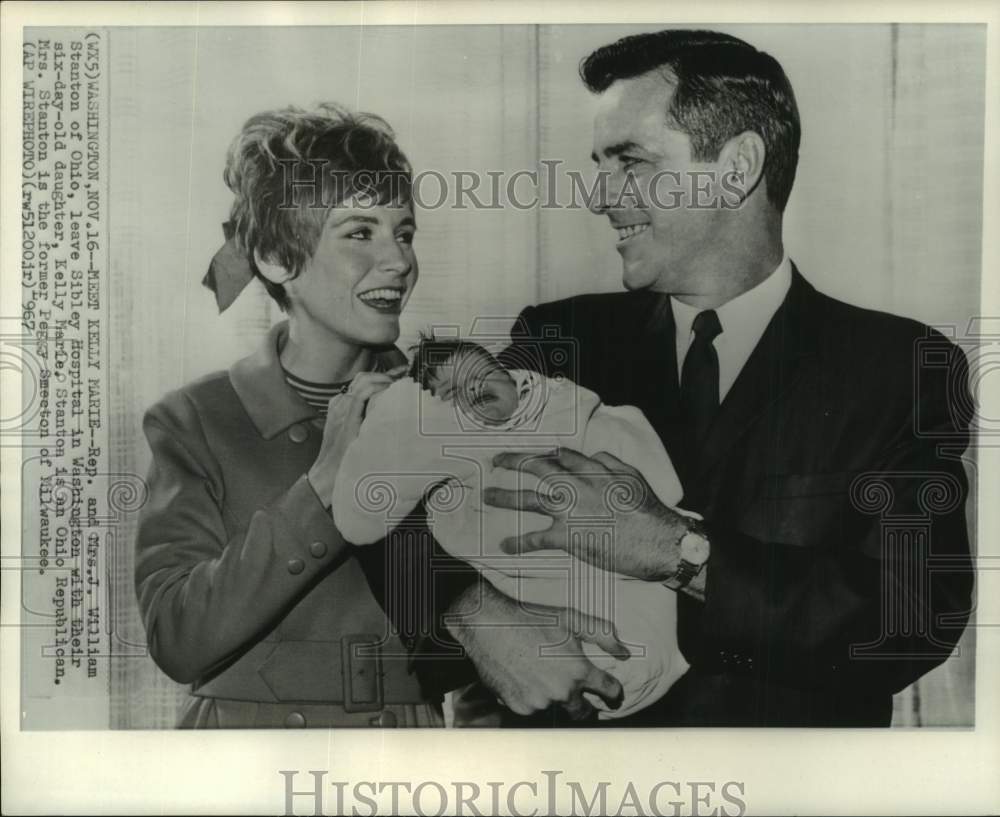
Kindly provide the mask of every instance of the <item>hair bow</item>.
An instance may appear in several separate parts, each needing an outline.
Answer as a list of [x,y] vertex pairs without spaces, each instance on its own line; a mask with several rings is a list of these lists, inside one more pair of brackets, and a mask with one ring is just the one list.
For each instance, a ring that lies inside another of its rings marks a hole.
[[250,263],[245,252],[240,249],[235,238],[235,227],[232,221],[227,221],[223,226],[225,242],[213,257],[207,272],[202,280],[202,284],[213,291],[220,314],[226,310],[235,300],[254,276]]

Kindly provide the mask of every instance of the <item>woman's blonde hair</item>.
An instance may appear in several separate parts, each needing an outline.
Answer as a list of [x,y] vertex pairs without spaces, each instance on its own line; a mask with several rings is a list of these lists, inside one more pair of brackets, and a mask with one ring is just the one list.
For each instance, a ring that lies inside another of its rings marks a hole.
[[351,112],[335,103],[323,103],[310,110],[291,107],[260,113],[250,118],[228,148],[224,180],[235,196],[229,217],[237,245],[247,254],[252,270],[283,309],[287,307],[285,288],[262,277],[254,260],[254,253],[284,267],[293,278],[298,275],[317,247],[329,210],[354,195],[364,196],[378,204],[409,204],[412,196],[412,169],[386,120],[373,114]]

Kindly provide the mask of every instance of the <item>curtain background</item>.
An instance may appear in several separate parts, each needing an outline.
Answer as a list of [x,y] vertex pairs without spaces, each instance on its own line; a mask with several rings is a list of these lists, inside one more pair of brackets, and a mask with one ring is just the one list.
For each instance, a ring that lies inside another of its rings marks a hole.
[[[543,159],[590,176],[591,98],[577,78],[577,64],[591,49],[644,27],[574,26],[118,29],[111,31],[112,317],[114,471],[145,475],[150,459],[140,428],[143,411],[166,391],[229,363],[252,350],[278,313],[255,284],[221,317],[200,281],[220,241],[231,198],[221,179],[226,146],[249,115],[268,108],[330,100],[385,116],[417,171],[538,171]],[[754,26],[720,27],[770,52],[782,63],[795,89],[804,126],[800,164],[786,219],[785,238],[790,255],[816,287],[844,300],[918,318],[964,339],[979,308],[983,135],[985,28],[978,26]],[[424,209],[418,213],[421,279],[402,320],[404,349],[423,326],[449,324],[467,333],[478,318],[503,332],[523,305],[579,293],[620,289],[620,264],[607,223],[579,210],[505,208],[488,210]],[[161,674],[148,657],[134,599],[131,550],[135,519],[130,516],[119,530],[114,552],[116,655],[112,683],[113,728],[172,727],[187,692]],[[970,725],[973,721],[974,631],[970,629],[957,655],[896,698],[895,725]]]

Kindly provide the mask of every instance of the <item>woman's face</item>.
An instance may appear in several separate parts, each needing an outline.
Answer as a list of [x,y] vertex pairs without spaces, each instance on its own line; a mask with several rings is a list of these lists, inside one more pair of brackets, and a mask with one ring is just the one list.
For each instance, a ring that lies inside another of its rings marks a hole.
[[394,343],[399,335],[399,316],[417,280],[418,266],[413,244],[416,227],[411,205],[374,205],[365,200],[351,199],[332,209],[326,221],[315,252],[297,277],[283,284],[290,301],[290,319],[327,332],[348,343],[360,345],[382,345]]

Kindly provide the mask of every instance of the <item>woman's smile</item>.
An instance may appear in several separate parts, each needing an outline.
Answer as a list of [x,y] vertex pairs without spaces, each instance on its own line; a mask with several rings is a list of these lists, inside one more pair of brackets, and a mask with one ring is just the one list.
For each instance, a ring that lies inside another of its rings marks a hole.
[[396,315],[400,314],[402,307],[405,302],[406,287],[387,286],[364,290],[357,295],[358,299],[367,307],[379,313]]

